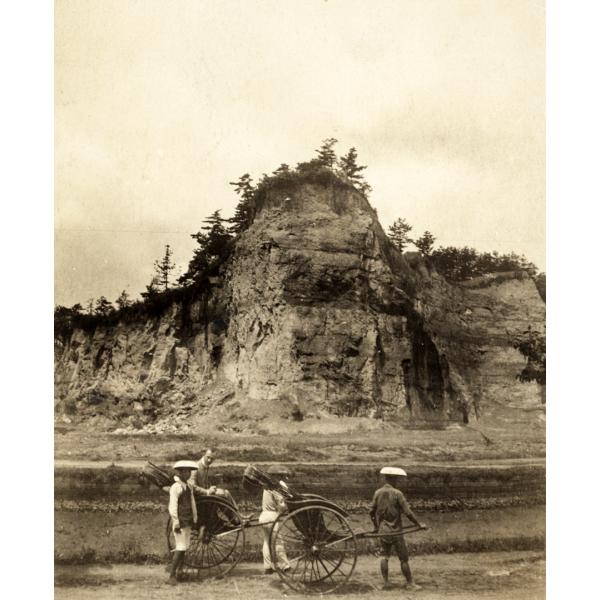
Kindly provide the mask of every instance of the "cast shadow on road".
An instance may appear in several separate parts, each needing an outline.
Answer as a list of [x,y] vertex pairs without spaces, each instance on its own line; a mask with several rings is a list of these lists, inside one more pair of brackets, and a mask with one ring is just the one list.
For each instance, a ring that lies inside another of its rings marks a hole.
[[[331,595],[336,596],[363,594],[379,590],[380,588],[374,585],[360,582],[354,582],[350,581],[335,589]],[[306,594],[291,589],[280,580],[274,580],[268,583],[270,588],[286,593],[291,596],[306,597]]]

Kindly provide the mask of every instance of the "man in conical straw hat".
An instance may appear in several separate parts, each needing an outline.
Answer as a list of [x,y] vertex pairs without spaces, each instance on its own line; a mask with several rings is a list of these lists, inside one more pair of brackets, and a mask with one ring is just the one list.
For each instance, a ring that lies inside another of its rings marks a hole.
[[178,583],[178,572],[183,565],[186,552],[190,546],[192,525],[198,521],[197,510],[192,487],[188,482],[193,471],[197,469],[196,462],[189,460],[179,460],[174,465],[175,472],[174,481],[169,490],[169,511],[172,521],[173,532],[175,539],[175,545],[168,583],[173,585]]
[[407,475],[405,471],[398,467],[383,467],[380,472],[385,484],[374,492],[370,515],[377,532],[382,533],[390,533],[389,537],[383,535],[380,539],[380,567],[385,589],[390,588],[388,569],[389,558],[393,551],[399,558],[402,572],[407,582],[407,589],[415,590],[420,588],[414,583],[410,569],[408,552],[402,531],[402,515],[405,515],[416,527],[427,528],[424,524],[420,523],[412,511],[403,493],[398,488],[400,481],[404,480]]

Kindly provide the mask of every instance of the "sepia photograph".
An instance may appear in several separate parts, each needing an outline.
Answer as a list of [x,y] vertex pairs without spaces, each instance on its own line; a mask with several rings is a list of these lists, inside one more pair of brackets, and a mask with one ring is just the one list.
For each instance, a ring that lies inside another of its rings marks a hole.
[[291,598],[454,600],[546,599],[546,5],[538,0],[54,0],[54,406],[53,579],[56,600],[284,599]]

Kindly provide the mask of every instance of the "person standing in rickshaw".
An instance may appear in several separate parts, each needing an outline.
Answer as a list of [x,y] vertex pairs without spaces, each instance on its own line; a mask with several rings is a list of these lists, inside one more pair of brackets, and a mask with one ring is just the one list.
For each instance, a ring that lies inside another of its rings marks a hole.
[[406,543],[402,534],[402,517],[403,513],[415,526],[426,529],[425,525],[419,522],[410,507],[403,493],[398,489],[399,481],[407,475],[403,469],[395,467],[383,467],[380,472],[385,482],[383,486],[375,491],[370,512],[370,516],[377,532],[381,534],[389,533],[389,536],[381,536],[380,541],[380,568],[384,583],[384,589],[390,589],[388,563],[393,550],[400,560],[401,570],[407,582],[407,589],[416,590],[421,588],[414,583],[409,563],[409,557]]
[[238,511],[238,506],[229,490],[218,487],[209,483],[209,471],[211,466],[215,459],[215,452],[209,447],[197,463],[197,470],[193,472],[190,481],[190,485],[199,489],[201,493],[205,493],[209,495],[215,495],[226,500]]
[[[267,575],[272,574],[274,571],[269,542],[272,530],[276,533],[278,525],[275,522],[280,514],[287,512],[287,506],[283,496],[278,491],[264,489],[262,497],[262,511],[259,517],[259,523],[262,524],[263,538],[263,544],[262,548],[264,572]],[[282,486],[286,488],[285,478],[290,476],[290,472],[286,467],[279,465],[273,465],[266,470],[268,474],[275,477]],[[290,568],[283,542],[277,536],[277,544],[275,548],[277,562],[284,572]]]

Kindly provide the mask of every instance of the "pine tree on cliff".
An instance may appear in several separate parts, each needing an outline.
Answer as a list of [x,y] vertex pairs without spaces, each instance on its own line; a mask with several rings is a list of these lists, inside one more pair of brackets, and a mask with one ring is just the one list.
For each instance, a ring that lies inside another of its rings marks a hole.
[[[206,255],[200,247],[195,250],[186,272],[178,279],[179,283],[185,286],[190,286],[192,285],[201,286],[205,284],[209,268],[209,263]],[[196,234],[196,236],[201,236],[204,234]]]
[[202,245],[204,250],[209,257],[225,258],[228,253],[230,243],[232,236],[225,226],[227,220],[220,216],[220,208],[204,220],[205,225],[200,228],[208,232],[206,235],[200,234],[191,235]]
[[113,311],[114,313],[114,308],[112,304],[105,296],[101,296],[96,302],[95,313],[97,315],[103,317],[109,316]]
[[433,246],[436,238],[429,231],[425,231],[422,236],[417,239],[414,243],[423,255],[427,257],[431,256],[433,250]]
[[232,234],[227,229],[225,225],[227,220],[220,216],[220,210],[216,210],[213,214],[206,218],[201,229],[209,233],[199,232],[190,236],[197,241],[199,246],[195,250],[187,271],[178,281],[185,285],[205,286],[209,275],[228,257],[231,247]]
[[357,153],[356,148],[352,147],[345,156],[340,157],[339,162],[340,170],[350,179],[353,184],[360,184],[364,178],[361,172],[366,169],[366,166],[359,166],[357,162]]
[[115,302],[120,310],[122,310],[130,306],[131,306],[132,302],[131,302],[129,294],[124,290],[123,290]]
[[291,171],[289,164],[283,163],[274,171],[273,170],[273,175],[277,176],[288,175],[292,172]]
[[253,199],[255,191],[250,175],[247,173],[240,177],[238,181],[229,183],[235,187],[234,191],[240,198],[233,217],[227,220],[232,224],[230,227],[230,232],[237,235],[249,227],[252,221],[253,209]]
[[175,269],[175,265],[172,259],[172,251],[168,243],[165,247],[165,253],[162,259],[155,261],[155,273],[159,283],[165,292],[169,287],[169,281],[171,272]]
[[141,292],[141,296],[143,297],[146,302],[151,301],[158,296],[160,292],[159,287],[160,283],[159,279],[154,275],[151,281],[146,287],[146,292]]
[[358,186],[359,191],[365,196],[368,197],[371,191],[372,191],[372,187],[365,181],[362,181]]
[[401,253],[407,244],[413,241],[408,237],[408,233],[412,230],[412,226],[408,224],[404,218],[399,218],[388,228],[388,236],[390,240]]
[[316,150],[317,154],[317,160],[321,165],[326,167],[332,170],[336,161],[336,155],[333,146],[339,141],[334,138],[326,138],[322,143],[320,148]]
[[356,148],[352,147],[345,156],[341,157],[338,162],[341,172],[349,179],[353,186],[366,196],[368,196],[372,190],[371,186],[365,181],[361,172],[368,167],[358,165],[357,160],[357,153]]

